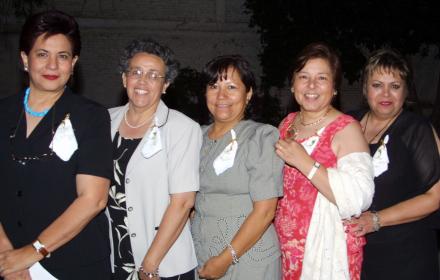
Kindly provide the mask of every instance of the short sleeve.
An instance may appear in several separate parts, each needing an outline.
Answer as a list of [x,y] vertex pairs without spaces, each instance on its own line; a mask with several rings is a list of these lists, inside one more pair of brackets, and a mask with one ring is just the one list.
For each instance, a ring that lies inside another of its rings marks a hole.
[[431,188],[440,178],[440,160],[438,151],[432,128],[428,122],[424,120],[420,120],[418,123],[413,125],[406,130],[403,139],[407,146],[412,156],[414,165],[420,181],[419,191],[425,192]]
[[195,191],[199,191],[199,170],[200,152],[202,141],[202,133],[199,125],[195,123],[190,123],[187,125],[179,128],[182,134],[176,135],[178,138],[173,139],[173,143],[168,152],[168,167],[169,189],[169,194]]
[[282,196],[283,192],[282,172],[284,163],[275,153],[275,144],[279,138],[278,130],[274,127],[269,125],[263,125],[256,128],[255,134],[250,136],[248,157],[246,161],[246,165],[249,176],[249,187],[250,195],[253,201],[259,201]]
[[85,174],[112,179],[112,147],[110,129],[110,118],[107,110],[102,107],[95,105],[85,105],[87,111],[83,112],[82,116],[79,120],[85,127],[84,132],[81,136],[78,146],[78,151],[77,174]]

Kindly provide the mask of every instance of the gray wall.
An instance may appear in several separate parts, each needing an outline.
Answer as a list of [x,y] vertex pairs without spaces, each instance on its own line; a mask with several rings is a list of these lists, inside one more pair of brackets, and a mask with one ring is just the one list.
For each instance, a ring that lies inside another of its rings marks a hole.
[[[118,105],[121,99],[122,90],[120,74],[117,73],[117,62],[122,49],[133,39],[151,37],[173,49],[182,67],[190,67],[200,70],[207,61],[217,55],[232,53],[239,53],[251,61],[258,77],[261,71],[258,62],[258,54],[260,50],[260,46],[258,34],[248,27],[248,18],[243,12],[243,1],[229,0],[149,1],[145,0],[115,1],[84,1],[60,0],[52,1],[55,7],[76,17],[80,26],[83,46],[79,62],[75,74],[75,80],[79,93],[97,101],[108,107]],[[22,73],[20,69],[18,50],[18,35],[22,22],[10,17],[5,27],[5,32],[0,33],[0,97],[15,93],[23,82]]]
[[[122,49],[133,39],[151,37],[173,49],[182,66],[200,70],[207,61],[216,55],[236,53],[241,54],[251,62],[257,77],[261,74],[258,58],[261,47],[256,31],[248,27],[249,17],[244,13],[243,0],[80,0],[49,0],[55,7],[76,17],[81,28],[83,47],[80,59],[75,72],[76,87],[79,93],[97,101],[108,107],[120,104],[123,92],[120,76],[117,72],[117,61]],[[24,83],[19,61],[18,48],[18,36],[22,23],[11,16],[2,28],[0,35],[0,97],[15,93]],[[433,48],[428,57],[415,56],[411,58],[414,68],[418,93],[424,101],[432,102],[436,96],[438,79],[440,71],[440,61],[434,57],[438,50]],[[357,108],[362,100],[360,87],[358,83],[351,85],[345,81],[340,96],[342,109],[348,110]],[[289,89],[275,89],[271,92],[280,99],[282,105],[287,106],[291,97]]]

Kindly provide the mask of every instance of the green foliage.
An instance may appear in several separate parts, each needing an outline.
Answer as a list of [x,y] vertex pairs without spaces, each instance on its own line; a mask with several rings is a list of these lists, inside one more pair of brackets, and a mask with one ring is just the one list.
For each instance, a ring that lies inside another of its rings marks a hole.
[[[274,0],[270,1],[252,0],[246,0],[245,5],[247,13],[251,16],[250,27],[256,27],[260,35],[263,50],[260,55],[260,61],[263,70],[262,81],[262,87],[265,92],[273,86],[281,88],[285,86],[292,61],[296,54],[307,44],[318,41],[325,42],[334,47],[340,54],[344,75],[350,83],[359,80],[362,69],[369,51],[385,46],[396,48],[404,55],[412,55],[417,53],[426,54],[428,50],[428,45],[436,45],[440,50],[440,33],[438,29],[440,25],[440,16],[437,1],[421,0],[403,0],[399,1],[387,0],[341,1],[297,0]],[[440,76],[437,88],[437,97],[434,103],[427,106],[432,108],[430,118],[436,128],[440,131]]]
[[272,95],[268,92],[263,93],[265,94],[259,95],[254,94],[251,101],[249,105],[249,110],[248,115],[250,119],[264,123],[268,123],[276,127],[277,127],[286,114],[286,112],[282,110],[280,104],[279,99]]
[[0,7],[1,15],[3,16],[7,16],[14,15],[17,17],[26,17],[33,13],[35,9],[47,5],[47,0],[0,0]]
[[206,107],[206,103],[204,95],[204,89],[201,83],[200,77],[201,73],[194,69],[188,67],[180,70],[180,72],[178,76],[168,89],[166,94],[162,98],[167,105],[168,106],[181,112],[190,117],[201,124],[207,124],[209,121],[209,114]]
[[365,52],[387,45],[398,49],[405,55],[427,51],[423,46],[427,44],[434,44],[440,47],[440,34],[437,29],[440,24],[440,14],[438,10],[436,1],[403,0],[398,2],[390,0],[344,1],[296,0],[276,0],[270,1],[246,0],[245,6],[251,17],[251,26],[256,27],[261,36],[263,50],[260,56],[263,72],[263,88],[274,86],[280,87],[284,86],[292,59],[304,46],[312,42],[318,41],[327,42],[340,52],[344,75],[351,82],[359,79],[362,67],[365,62]]

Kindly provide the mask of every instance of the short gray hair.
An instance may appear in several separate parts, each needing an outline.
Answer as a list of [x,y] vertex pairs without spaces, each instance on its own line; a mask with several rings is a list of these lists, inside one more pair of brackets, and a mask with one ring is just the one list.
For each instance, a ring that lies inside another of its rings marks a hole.
[[149,39],[134,40],[126,47],[124,49],[119,61],[119,70],[121,74],[128,70],[130,61],[136,54],[141,53],[146,53],[158,56],[162,59],[166,67],[165,81],[171,83],[177,77],[179,68],[179,62],[175,59],[174,54],[170,48],[161,45],[152,39],[148,38]]

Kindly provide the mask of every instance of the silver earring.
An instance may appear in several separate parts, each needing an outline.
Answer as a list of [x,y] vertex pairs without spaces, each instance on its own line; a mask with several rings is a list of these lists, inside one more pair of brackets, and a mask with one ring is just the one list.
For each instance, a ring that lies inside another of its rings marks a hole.
[[27,73],[28,70],[28,66],[26,65],[24,65],[24,69]]
[[165,95],[166,93],[166,91],[163,91],[162,94]]
[[334,91],[333,95],[336,96],[338,94],[337,91]]

